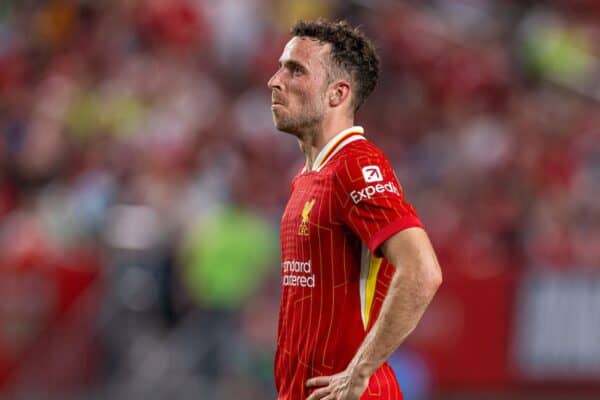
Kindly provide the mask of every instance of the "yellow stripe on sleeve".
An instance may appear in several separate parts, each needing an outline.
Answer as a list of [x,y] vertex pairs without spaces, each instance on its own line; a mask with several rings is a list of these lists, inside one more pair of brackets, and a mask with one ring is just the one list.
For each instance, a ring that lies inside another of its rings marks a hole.
[[365,308],[364,312],[365,318],[365,330],[369,325],[370,317],[373,300],[374,298],[377,280],[377,276],[383,259],[372,255],[371,256],[368,275],[367,278],[365,294]]

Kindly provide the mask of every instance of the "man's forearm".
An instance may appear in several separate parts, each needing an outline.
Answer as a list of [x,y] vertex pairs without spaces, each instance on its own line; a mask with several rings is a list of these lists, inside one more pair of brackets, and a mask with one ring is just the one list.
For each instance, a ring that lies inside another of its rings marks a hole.
[[370,376],[379,368],[414,329],[434,295],[441,280],[418,265],[417,262],[397,268],[393,277],[378,318],[360,346],[349,366],[359,377]]

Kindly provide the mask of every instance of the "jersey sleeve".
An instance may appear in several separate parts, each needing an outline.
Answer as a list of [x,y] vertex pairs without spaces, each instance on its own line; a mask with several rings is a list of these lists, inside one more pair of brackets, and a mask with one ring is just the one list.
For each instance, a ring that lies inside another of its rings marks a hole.
[[341,219],[352,231],[360,237],[374,255],[381,256],[380,247],[386,240],[398,232],[411,227],[424,227],[415,210],[404,198],[402,189],[387,159],[381,154],[370,154],[356,157],[348,157],[340,163],[336,171],[334,189]]

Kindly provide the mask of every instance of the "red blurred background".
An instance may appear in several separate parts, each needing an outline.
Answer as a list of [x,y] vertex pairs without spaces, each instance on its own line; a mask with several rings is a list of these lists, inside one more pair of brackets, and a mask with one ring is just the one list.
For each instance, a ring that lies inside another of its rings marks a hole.
[[382,80],[357,117],[370,139],[387,151],[407,195],[420,213],[439,255],[446,280],[418,328],[391,359],[408,399],[505,399],[598,398],[600,394],[600,81],[600,4],[593,0],[561,1],[444,0],[410,1],[173,0],[167,1],[6,0],[0,8],[0,398],[154,398],[261,399],[274,397],[271,364],[275,341],[279,283],[277,228],[291,177],[303,161],[294,140],[273,129],[266,82],[275,69],[291,23],[300,18],[344,18],[359,26],[376,41],[383,63]]

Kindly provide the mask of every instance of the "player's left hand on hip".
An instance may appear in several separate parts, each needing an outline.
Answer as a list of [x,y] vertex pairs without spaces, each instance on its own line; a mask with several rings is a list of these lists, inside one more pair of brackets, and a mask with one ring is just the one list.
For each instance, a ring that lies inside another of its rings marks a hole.
[[310,379],[306,382],[306,386],[310,388],[316,388],[309,396],[306,400],[316,400],[320,399],[327,400],[358,400],[367,387],[369,382],[369,377],[363,378],[354,376],[347,370],[334,375],[328,376],[315,377]]

